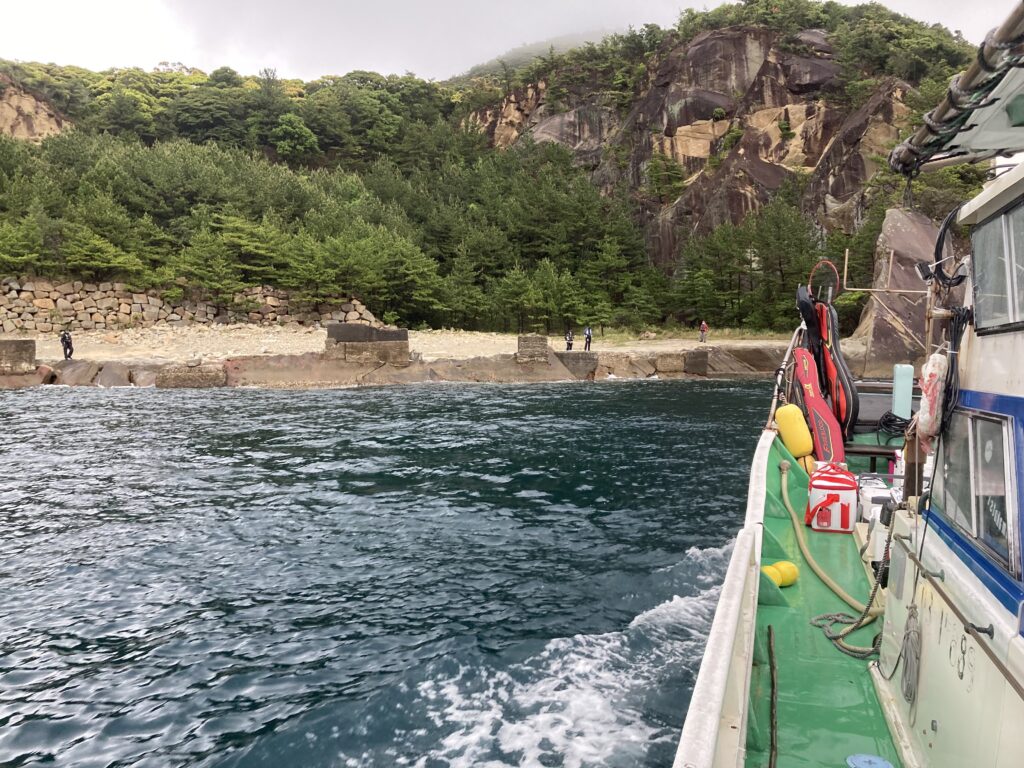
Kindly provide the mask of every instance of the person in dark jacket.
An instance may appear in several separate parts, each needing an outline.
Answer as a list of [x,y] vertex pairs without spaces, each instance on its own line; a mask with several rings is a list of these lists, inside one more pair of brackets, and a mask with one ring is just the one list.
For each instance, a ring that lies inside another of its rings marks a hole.
[[72,359],[74,350],[73,345],[73,341],[70,332],[65,328],[60,334],[59,339],[62,346],[65,360],[68,360]]
[[571,328],[566,331],[565,337],[566,345],[566,351],[571,351],[573,347],[574,334]]

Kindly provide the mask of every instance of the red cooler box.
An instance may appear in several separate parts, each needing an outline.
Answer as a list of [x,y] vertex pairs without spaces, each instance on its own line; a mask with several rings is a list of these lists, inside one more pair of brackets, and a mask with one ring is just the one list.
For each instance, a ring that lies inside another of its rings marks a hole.
[[837,464],[825,464],[819,466],[810,476],[805,523],[817,531],[847,533],[852,532],[857,521],[858,509],[858,493],[856,476]]

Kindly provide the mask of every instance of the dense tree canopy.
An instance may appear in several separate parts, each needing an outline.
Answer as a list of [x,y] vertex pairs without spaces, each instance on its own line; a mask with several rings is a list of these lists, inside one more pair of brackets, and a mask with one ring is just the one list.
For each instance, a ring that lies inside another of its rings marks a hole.
[[[148,147],[134,139],[75,131],[47,140],[40,148],[0,138],[0,272],[126,279],[137,285],[188,288],[226,301],[244,286],[268,284],[289,288],[311,300],[353,292],[384,316],[409,322],[449,323],[473,327],[557,327],[563,323],[602,319],[588,315],[588,306],[621,306],[624,287],[637,289],[656,279],[646,262],[643,246],[623,201],[604,198],[572,164],[569,152],[555,146],[526,144],[508,153],[479,152],[476,136],[452,137],[449,160],[432,169],[403,171],[394,161],[381,157],[360,176],[337,168],[298,173],[241,149],[171,140]],[[283,157],[285,144],[312,135],[296,115],[284,115],[270,136]],[[657,312],[639,315],[634,308],[624,307],[605,321],[636,322],[657,319]],[[508,292],[511,278],[525,280],[529,300],[520,307]],[[592,279],[591,272],[611,251],[616,257],[607,268],[614,281]]]
[[[242,287],[271,282],[313,300],[352,292],[389,320],[486,328],[556,328],[576,322],[634,325],[703,315],[716,324],[776,327],[790,324],[791,286],[814,260],[852,245],[859,270],[870,271],[872,213],[864,235],[826,238],[802,215],[790,190],[742,224],[686,241],[671,275],[649,266],[639,225],[638,198],[670,203],[683,190],[684,172],[674,160],[655,154],[646,190],[598,191],[565,149],[523,140],[512,151],[494,152],[465,119],[472,110],[494,104],[514,89],[543,79],[554,111],[593,97],[625,111],[645,86],[659,54],[702,31],[733,24],[763,24],[779,30],[782,46],[800,47],[794,33],[813,26],[829,30],[843,68],[843,96],[853,101],[883,75],[903,76],[931,94],[971,53],[960,36],[904,18],[875,4],[852,7],[808,0],[747,0],[704,12],[684,11],[673,30],[646,25],[562,52],[551,46],[511,61],[501,60],[446,84],[359,71],[306,83],[280,79],[272,69],[246,77],[225,66],[207,74],[180,64],[97,73],[73,67],[0,61],[0,89],[8,81],[46,99],[77,127],[36,147],[0,138],[0,272],[126,279],[139,286],[200,293],[226,302]],[[936,210],[976,181],[961,175],[921,190],[925,202]]]

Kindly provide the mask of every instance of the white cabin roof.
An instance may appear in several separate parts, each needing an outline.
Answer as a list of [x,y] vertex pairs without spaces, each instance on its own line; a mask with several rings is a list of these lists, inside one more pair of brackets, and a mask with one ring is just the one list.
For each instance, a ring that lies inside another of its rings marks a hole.
[[[984,221],[1009,204],[1024,194],[1024,162],[1004,173],[991,182],[985,189],[961,208],[957,219],[959,223],[972,225]],[[1024,129],[1015,129],[1023,133]]]

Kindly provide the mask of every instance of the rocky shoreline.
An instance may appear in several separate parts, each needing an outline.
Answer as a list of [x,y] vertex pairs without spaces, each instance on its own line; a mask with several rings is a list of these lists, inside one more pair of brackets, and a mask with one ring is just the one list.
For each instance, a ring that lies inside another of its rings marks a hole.
[[[711,378],[753,378],[770,376],[784,352],[785,344],[770,341],[757,346],[712,345],[652,353],[611,351],[553,351],[544,337],[520,337],[520,352],[458,359],[423,360],[418,353],[397,348],[402,342],[394,339],[339,342],[329,338],[324,351],[295,354],[234,356],[219,361],[197,358],[183,362],[144,360],[35,360],[35,343],[30,340],[0,340],[0,390],[49,385],[116,387],[195,388],[246,387],[286,389],[337,388],[435,382],[531,383],[536,382]],[[524,346],[523,339],[533,339]]]

